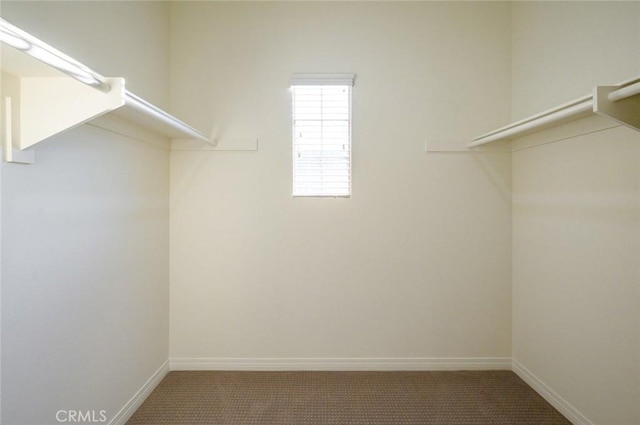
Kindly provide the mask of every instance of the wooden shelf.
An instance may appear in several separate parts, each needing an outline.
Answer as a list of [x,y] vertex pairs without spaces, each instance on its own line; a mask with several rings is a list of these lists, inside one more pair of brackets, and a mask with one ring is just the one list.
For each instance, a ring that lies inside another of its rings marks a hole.
[[191,139],[215,146],[210,137],[127,90],[124,78],[106,78],[47,44],[0,18],[0,38],[5,44],[0,43],[0,62],[2,98],[0,105],[2,124],[4,159],[9,162],[34,163],[33,145],[62,132],[110,113],[169,139]]
[[500,128],[475,138],[473,142],[467,144],[467,148],[473,148],[499,141],[510,140],[595,114],[607,117],[640,132],[640,77],[612,86],[596,86],[591,94],[580,98]]

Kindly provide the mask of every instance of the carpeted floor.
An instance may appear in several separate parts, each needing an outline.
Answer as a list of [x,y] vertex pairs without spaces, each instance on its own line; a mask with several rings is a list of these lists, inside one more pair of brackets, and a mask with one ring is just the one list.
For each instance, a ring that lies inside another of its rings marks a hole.
[[127,423],[127,425],[311,425],[410,425],[572,425],[566,419],[511,371],[430,372],[176,372],[170,372]]

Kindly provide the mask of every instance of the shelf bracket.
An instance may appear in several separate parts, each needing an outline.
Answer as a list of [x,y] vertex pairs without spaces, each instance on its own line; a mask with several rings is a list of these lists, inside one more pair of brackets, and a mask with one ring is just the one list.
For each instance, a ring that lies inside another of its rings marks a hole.
[[618,122],[637,131],[640,131],[640,95],[631,96],[616,101],[610,99],[610,93],[620,89],[620,86],[596,86],[593,94],[594,102],[594,112],[601,115]]
[[2,130],[3,157],[6,162],[29,164],[34,163],[34,145],[61,132],[75,127],[122,106],[123,104],[124,80],[120,78],[106,79],[110,82],[111,90],[105,93],[67,77],[18,77],[7,74],[2,74],[2,102],[0,106],[3,121]]
[[[20,132],[17,136],[19,149],[25,149],[49,137],[87,122],[103,114],[114,110],[124,105],[123,97],[124,85],[123,79],[118,78],[108,79],[111,90],[107,93],[96,90],[92,87],[69,78],[21,78],[20,97],[20,113],[18,118],[20,123]],[[59,102],[64,98],[64,103]]]
[[2,135],[3,155],[4,161],[9,162],[27,164],[33,164],[35,161],[35,153],[32,149],[28,150],[22,150],[14,146],[13,127],[13,109],[12,98],[7,96],[2,96],[2,126],[3,130]]

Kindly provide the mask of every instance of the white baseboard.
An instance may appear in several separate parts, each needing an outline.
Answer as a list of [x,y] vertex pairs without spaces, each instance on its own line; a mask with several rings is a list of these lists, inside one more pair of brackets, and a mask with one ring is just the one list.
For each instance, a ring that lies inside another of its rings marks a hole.
[[371,371],[454,370],[511,370],[511,358],[179,358],[170,358],[170,370],[228,370],[261,371]]
[[168,373],[170,369],[169,366],[169,360],[166,360],[160,367],[135,394],[112,419],[109,423],[109,425],[125,425],[130,418],[150,394]]
[[514,359],[512,363],[512,370],[548,402],[568,419],[573,425],[595,425],[590,421],[575,408],[519,362]]

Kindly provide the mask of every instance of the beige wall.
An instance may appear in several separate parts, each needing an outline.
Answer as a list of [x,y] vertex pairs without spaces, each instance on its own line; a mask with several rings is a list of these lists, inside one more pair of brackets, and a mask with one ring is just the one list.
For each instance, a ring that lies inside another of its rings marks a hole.
[[638,2],[609,2],[605,1],[583,2],[560,1],[554,2],[518,2],[513,3],[512,24],[512,119],[516,120],[558,105],[590,93],[592,86],[614,84],[636,76],[640,67],[640,47]]
[[[511,245],[510,154],[424,153],[425,140],[435,140],[447,149],[459,149],[465,141],[489,127],[509,120],[510,9],[507,3],[252,3],[182,2],[172,5],[172,105],[176,112],[202,127],[213,127],[221,142],[238,138],[260,138],[259,151],[171,152],[171,356],[176,367],[234,367],[240,359],[279,360],[313,358],[317,366],[336,359],[383,358],[402,366],[407,358],[509,358],[511,353]],[[291,194],[290,96],[286,83],[293,72],[353,72],[358,75],[353,93],[353,196],[349,199],[292,199]]]
[[[98,420],[103,409],[109,422],[168,358],[168,222],[169,156],[167,151],[90,126],[83,126],[37,146],[34,166],[2,163],[2,423],[16,425],[55,424],[57,410],[95,410]],[[169,7],[161,3],[120,3],[46,2],[2,2],[2,17],[96,68],[100,73],[127,76],[131,89],[162,103],[167,101]],[[151,39],[154,47],[143,56],[136,52],[146,51]]]
[[[575,423],[601,425],[626,425],[640,423],[640,238],[639,184],[640,170],[640,137],[637,132],[621,127],[579,136],[593,128],[602,128],[602,120],[589,119],[572,125],[573,131],[562,133],[570,139],[514,152],[513,158],[513,353],[515,365],[562,407]],[[549,3],[538,2],[513,4],[513,116],[518,118],[589,93],[594,85],[606,85],[637,75],[640,68],[640,3]],[[535,136],[535,146],[557,139],[547,132]],[[514,143],[515,150],[532,141],[532,136]]]

